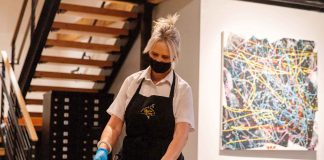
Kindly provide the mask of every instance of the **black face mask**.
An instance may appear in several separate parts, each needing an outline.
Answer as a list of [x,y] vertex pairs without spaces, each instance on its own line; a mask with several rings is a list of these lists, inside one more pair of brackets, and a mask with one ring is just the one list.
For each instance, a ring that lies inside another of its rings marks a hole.
[[153,71],[157,73],[163,73],[167,71],[171,68],[171,62],[167,63],[163,62],[159,62],[155,60],[149,56],[148,55],[149,59],[150,65]]

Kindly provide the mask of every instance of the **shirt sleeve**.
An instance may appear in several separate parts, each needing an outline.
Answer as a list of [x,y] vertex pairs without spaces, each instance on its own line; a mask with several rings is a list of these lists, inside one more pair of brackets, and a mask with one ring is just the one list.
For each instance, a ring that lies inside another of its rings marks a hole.
[[177,93],[180,95],[177,95],[175,102],[176,107],[175,108],[175,121],[176,123],[183,122],[187,122],[190,126],[190,131],[194,131],[195,130],[194,115],[193,103],[192,90],[190,86],[188,85],[187,85]]
[[130,84],[130,77],[126,78],[121,87],[116,97],[113,102],[109,107],[107,110],[107,112],[108,114],[116,116],[122,120],[124,120],[124,116],[126,108],[127,92],[127,90]]

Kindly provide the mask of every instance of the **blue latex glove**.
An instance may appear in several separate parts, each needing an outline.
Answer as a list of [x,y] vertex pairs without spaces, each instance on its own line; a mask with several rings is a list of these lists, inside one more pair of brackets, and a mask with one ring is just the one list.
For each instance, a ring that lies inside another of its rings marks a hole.
[[107,149],[103,148],[98,148],[97,152],[96,150],[96,155],[95,155],[93,160],[108,160],[108,155],[109,153]]

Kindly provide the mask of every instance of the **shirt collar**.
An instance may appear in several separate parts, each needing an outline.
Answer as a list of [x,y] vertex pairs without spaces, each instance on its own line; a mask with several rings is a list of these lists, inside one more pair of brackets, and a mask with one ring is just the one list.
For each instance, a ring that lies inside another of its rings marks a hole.
[[[140,76],[138,80],[139,81],[141,81],[144,77],[146,81],[147,80],[152,81],[151,76],[151,68],[150,66],[148,67],[144,70],[143,71]],[[168,75],[159,82],[157,83],[161,83],[166,81],[170,83],[168,84],[172,84],[173,76],[173,70],[170,70],[172,71],[168,73]]]

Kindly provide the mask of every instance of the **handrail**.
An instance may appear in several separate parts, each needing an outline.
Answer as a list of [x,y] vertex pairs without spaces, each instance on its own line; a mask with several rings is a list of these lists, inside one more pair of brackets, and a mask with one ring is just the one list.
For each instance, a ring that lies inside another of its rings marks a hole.
[[27,132],[31,141],[35,142],[38,141],[38,137],[36,133],[36,131],[33,124],[28,111],[27,110],[26,104],[21,91],[20,89],[14,72],[10,65],[7,54],[5,51],[1,51],[1,53],[3,60],[6,72],[10,78],[11,83],[16,96],[17,96],[18,103],[26,125]]
[[29,142],[29,138],[27,134],[26,128],[21,128],[23,127],[19,126],[17,114],[15,110],[15,106],[16,106],[9,92],[8,92],[6,84],[5,85],[4,73],[2,73],[0,77],[1,81],[2,94],[3,98],[5,94],[9,107],[7,112],[6,113],[0,112],[7,115],[1,119],[2,121],[0,128],[1,128],[2,139],[5,147],[5,154],[7,159],[10,160],[22,160],[31,159],[27,157],[32,157],[33,155],[34,150],[33,145]]

